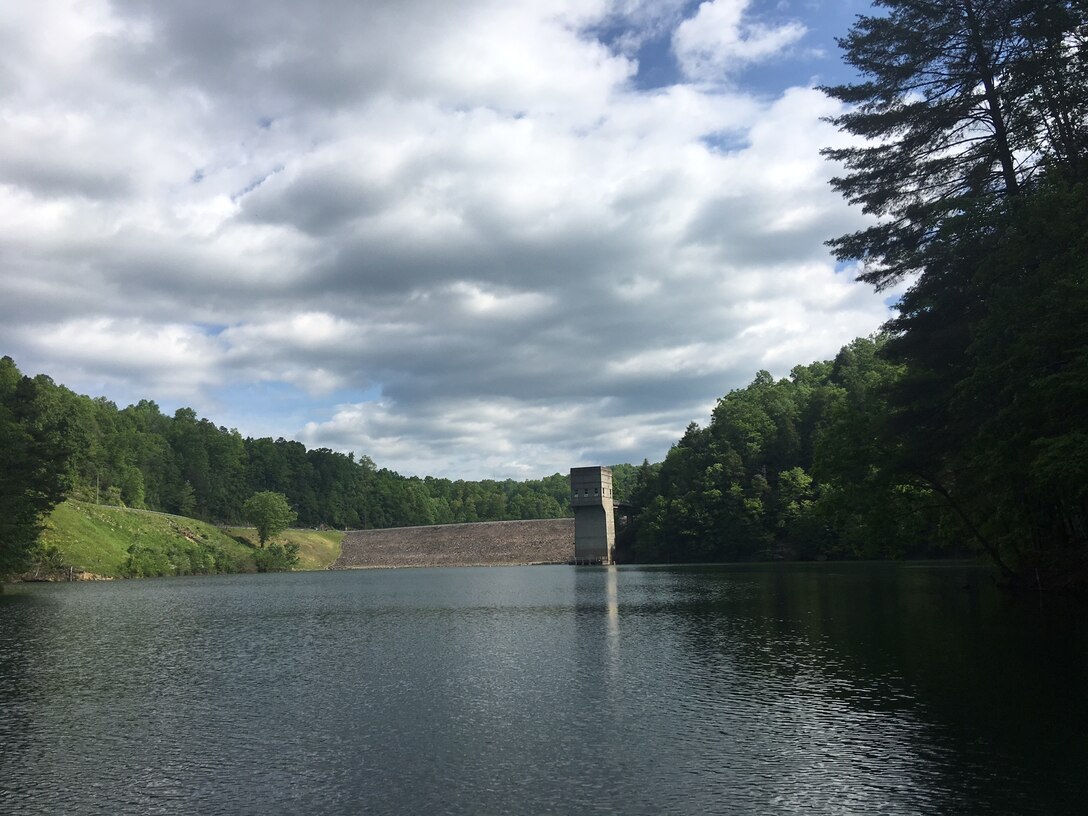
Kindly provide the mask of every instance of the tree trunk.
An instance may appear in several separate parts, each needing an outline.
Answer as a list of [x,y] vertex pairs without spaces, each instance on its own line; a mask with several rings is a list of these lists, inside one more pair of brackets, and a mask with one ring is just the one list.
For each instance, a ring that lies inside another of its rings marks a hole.
[[1019,186],[1013,155],[1009,143],[1007,126],[996,87],[992,64],[984,43],[972,0],[962,0],[967,20],[969,38],[975,58],[975,65],[979,80],[983,85],[988,115],[994,130],[996,145],[996,157],[1001,166],[1006,193],[1010,195],[1018,194]]

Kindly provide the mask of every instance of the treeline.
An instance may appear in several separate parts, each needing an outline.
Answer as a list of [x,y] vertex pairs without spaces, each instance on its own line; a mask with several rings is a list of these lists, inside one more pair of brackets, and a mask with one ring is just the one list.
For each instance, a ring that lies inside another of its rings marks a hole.
[[[347,455],[324,448],[310,449],[295,440],[247,437],[198,416],[191,408],[181,408],[168,417],[149,399],[120,409],[109,400],[78,395],[44,375],[23,378],[10,357],[0,361],[0,379],[9,384],[12,396],[21,388],[36,417],[49,417],[55,444],[66,449],[48,458],[63,462],[63,494],[85,501],[161,511],[228,525],[245,521],[243,505],[252,494],[268,490],[284,494],[302,526],[359,529],[443,523],[561,517],[569,514],[569,478],[561,474],[531,481],[472,481],[408,477],[377,466],[366,456]],[[23,416],[10,421],[31,427],[29,406]]]
[[645,466],[637,496],[643,510],[626,537],[635,558],[658,560],[759,557],[775,554],[924,554],[946,542],[968,542],[991,558],[1009,582],[1038,588],[1088,584],[1088,4],[1066,0],[950,0],[946,3],[876,0],[877,16],[860,16],[840,45],[863,81],[822,89],[845,106],[833,122],[853,137],[848,147],[824,151],[845,169],[831,184],[850,201],[876,217],[871,227],[829,241],[840,261],[858,261],[859,279],[881,289],[912,280],[881,340],[854,342],[831,363],[795,369],[790,380],[775,382],[765,375],[719,402],[708,428],[691,427],[658,470]]

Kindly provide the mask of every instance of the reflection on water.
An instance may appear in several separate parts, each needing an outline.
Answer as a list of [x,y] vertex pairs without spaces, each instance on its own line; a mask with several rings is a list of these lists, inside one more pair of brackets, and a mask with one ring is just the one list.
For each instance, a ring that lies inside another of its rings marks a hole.
[[1088,639],[1083,608],[1051,599],[1027,603],[1004,600],[977,568],[904,565],[775,566],[648,569],[552,567],[381,571],[179,579],[21,588],[0,598],[0,813],[663,813],[1079,813],[1082,769],[1088,756]]

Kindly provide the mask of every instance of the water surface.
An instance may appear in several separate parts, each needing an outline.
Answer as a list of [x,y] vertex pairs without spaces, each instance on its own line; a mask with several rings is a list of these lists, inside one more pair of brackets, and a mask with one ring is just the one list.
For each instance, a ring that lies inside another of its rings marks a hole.
[[164,579],[95,584],[9,587],[0,599],[0,813],[40,814],[671,813],[1080,814],[1088,754],[1088,630],[1083,605],[1051,598],[1011,601],[992,588],[989,572],[972,567],[886,564],[615,569],[559,567],[394,570]]

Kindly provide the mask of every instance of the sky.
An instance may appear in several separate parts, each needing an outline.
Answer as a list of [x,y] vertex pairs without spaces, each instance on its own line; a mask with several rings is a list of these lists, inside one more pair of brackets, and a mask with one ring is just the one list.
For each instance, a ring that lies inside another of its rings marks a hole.
[[528,479],[587,465],[661,460],[692,420],[705,425],[716,400],[766,369],[778,378],[874,331],[889,317],[889,297],[853,280],[856,270],[835,262],[823,241],[866,225],[827,185],[837,170],[818,151],[849,140],[822,119],[841,109],[815,86],[849,80],[834,41],[869,4],[850,0],[318,0],[39,0],[12,4],[0,19],[0,350],[28,374],[44,373],[79,393],[110,398],[120,406],[152,398],[169,414],[182,405],[246,436],[281,437],[361,455],[406,475]]

